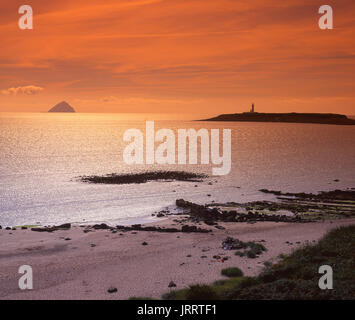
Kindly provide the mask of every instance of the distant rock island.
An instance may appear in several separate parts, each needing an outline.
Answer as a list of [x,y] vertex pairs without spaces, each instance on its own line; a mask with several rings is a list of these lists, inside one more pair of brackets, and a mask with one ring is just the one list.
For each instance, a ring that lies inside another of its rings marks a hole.
[[201,120],[199,121],[233,121],[256,122],[277,122],[300,123],[328,124],[343,125],[355,125],[355,120],[351,119],[344,115],[339,114],[321,113],[260,113],[254,111],[254,105],[252,105],[252,109],[248,112],[231,114],[223,114],[212,118]]
[[48,112],[64,112],[75,113],[75,112],[74,108],[69,105],[66,101],[62,101],[50,109]]

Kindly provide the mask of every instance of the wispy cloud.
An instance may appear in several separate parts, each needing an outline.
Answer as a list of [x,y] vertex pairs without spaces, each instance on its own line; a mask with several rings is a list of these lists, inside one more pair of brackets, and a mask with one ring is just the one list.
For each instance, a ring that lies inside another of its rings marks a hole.
[[28,85],[30,86],[25,86],[13,87],[3,90],[0,92],[4,95],[15,95],[19,94],[32,95],[38,94],[40,92],[44,90],[44,88],[32,85]]

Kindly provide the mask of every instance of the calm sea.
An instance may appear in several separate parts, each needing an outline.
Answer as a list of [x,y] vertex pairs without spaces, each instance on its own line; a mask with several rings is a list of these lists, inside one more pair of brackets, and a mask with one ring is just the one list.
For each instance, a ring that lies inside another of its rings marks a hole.
[[[314,124],[203,122],[186,121],[182,120],[166,121],[163,116],[143,115],[135,117],[119,114],[70,114],[0,113],[0,225],[7,226],[30,224],[54,224],[68,222],[84,223],[105,222],[112,224],[139,221],[162,209],[173,206],[176,199],[181,198],[200,203],[233,201],[240,202],[273,198],[257,191],[262,188],[294,192],[312,192],[355,187],[355,126],[318,125]],[[180,182],[153,182],[136,185],[96,185],[79,182],[77,176],[103,174],[161,169],[196,171],[211,174],[211,167],[206,165],[188,166],[128,166],[123,162],[122,155],[124,149],[123,132],[130,127],[145,130],[145,120],[155,120],[156,129],[167,128],[175,130],[179,128],[228,128],[232,129],[232,169],[230,175],[211,178],[202,183]]]

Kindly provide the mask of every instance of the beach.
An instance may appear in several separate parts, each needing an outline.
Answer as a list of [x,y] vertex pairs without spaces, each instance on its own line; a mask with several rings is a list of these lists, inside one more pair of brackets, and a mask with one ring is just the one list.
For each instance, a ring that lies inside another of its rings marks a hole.
[[[73,225],[70,229],[51,232],[37,232],[30,230],[0,230],[0,300],[23,299],[128,299],[132,297],[144,297],[159,298],[166,292],[187,287],[192,284],[208,284],[225,277],[221,275],[221,269],[228,267],[238,267],[248,276],[254,276],[260,273],[266,261],[276,262],[280,254],[287,254],[307,243],[314,243],[332,229],[339,226],[355,224],[355,218],[306,223],[262,222],[252,223],[234,223],[222,222],[218,224],[226,229],[218,229],[213,226],[199,225],[201,228],[214,230],[208,233],[184,232],[124,231],[115,229],[96,230],[87,226]],[[263,244],[268,250],[255,259],[236,256],[233,250],[223,250],[221,243],[227,236]],[[33,270],[33,290],[20,290],[18,286],[19,275],[18,268],[22,265],[30,265]],[[177,228],[182,215],[164,217],[158,222],[147,224],[163,228]],[[176,288],[167,288],[171,280],[176,284]],[[117,292],[108,293],[110,287],[117,288]],[[217,259],[213,257],[218,255],[223,259]]]

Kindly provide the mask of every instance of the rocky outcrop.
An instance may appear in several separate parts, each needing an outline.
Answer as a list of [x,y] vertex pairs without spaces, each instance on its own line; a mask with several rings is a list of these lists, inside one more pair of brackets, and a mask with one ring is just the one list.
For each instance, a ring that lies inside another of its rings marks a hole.
[[272,214],[265,214],[254,212],[243,213],[239,213],[235,210],[227,211],[220,211],[219,209],[215,208],[212,209],[205,206],[189,202],[182,199],[176,200],[176,205],[179,207],[190,210],[189,214],[192,219],[198,221],[203,221],[210,225],[213,225],[213,222],[219,221],[226,222],[254,222],[263,221],[286,222],[310,222],[306,219],[303,219],[299,216],[291,216]]

